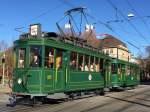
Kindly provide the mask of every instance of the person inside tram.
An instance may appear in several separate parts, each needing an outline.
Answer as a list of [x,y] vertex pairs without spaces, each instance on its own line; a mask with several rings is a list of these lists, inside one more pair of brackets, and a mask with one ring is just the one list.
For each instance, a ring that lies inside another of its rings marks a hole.
[[94,66],[95,68],[94,64],[95,65],[94,63],[90,65],[90,71],[94,71]]
[[49,61],[49,67],[52,68],[53,68],[54,60],[54,54],[53,56],[51,50],[49,53],[49,58],[48,63]]
[[57,70],[61,68],[62,57],[61,56],[57,56],[56,59],[56,68]]
[[96,64],[95,68],[96,72],[99,72],[100,71],[100,67],[99,64]]
[[89,68],[87,64],[85,66],[85,71],[89,71]]
[[22,59],[19,60],[19,65],[17,65],[21,68],[24,68],[24,60]]
[[83,62],[80,66],[80,70],[83,71],[84,69],[84,64]]
[[74,60],[72,60],[70,64],[70,68],[72,69],[76,69],[76,61]]
[[38,55],[35,54],[33,57],[33,59],[31,63],[31,67],[39,67],[39,61],[40,63]]
[[24,63],[25,55],[25,51],[23,50],[19,50],[19,56],[18,67],[20,68],[24,68]]

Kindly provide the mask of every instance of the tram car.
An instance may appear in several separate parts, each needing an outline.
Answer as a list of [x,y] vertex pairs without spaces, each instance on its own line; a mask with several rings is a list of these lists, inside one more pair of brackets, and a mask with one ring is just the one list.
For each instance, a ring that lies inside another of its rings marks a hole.
[[[79,38],[74,38],[74,40],[62,37],[54,33],[37,33],[30,31],[30,33],[22,34],[19,39],[14,42],[14,49],[16,61],[16,66],[14,70],[12,91],[13,95],[21,97],[30,97],[31,99],[38,98],[44,98],[50,95],[57,93],[62,93],[69,97],[73,97],[76,94],[91,92],[91,91],[102,95],[104,94],[104,87],[109,87],[107,88],[125,86],[133,85],[137,85],[139,80],[138,66],[133,64],[116,59],[113,59],[103,53],[98,49],[90,46],[83,40]],[[127,67],[134,68],[134,71],[130,71],[129,76],[126,71]],[[39,26],[34,26],[35,29]],[[119,71],[121,68],[121,74]]]
[[111,62],[110,69],[111,69],[111,73],[110,73],[111,75],[106,74],[106,79],[105,77],[106,81],[105,79],[106,85],[107,87],[112,89],[116,89],[128,87],[133,87],[139,84],[140,84],[140,69],[138,65],[130,62],[117,59],[113,59]]

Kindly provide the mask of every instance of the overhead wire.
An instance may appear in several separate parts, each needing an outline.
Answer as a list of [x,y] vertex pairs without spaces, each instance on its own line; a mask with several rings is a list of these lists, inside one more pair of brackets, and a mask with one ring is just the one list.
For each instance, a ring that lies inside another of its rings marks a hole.
[[[122,36],[111,27],[113,26],[108,25],[110,24],[105,23],[93,16],[87,13],[84,13],[84,16],[87,22],[88,22],[88,20],[86,16],[87,14],[87,16],[95,21],[97,21],[95,22],[101,25],[102,25],[108,29],[113,33],[116,35],[118,35],[120,37]],[[75,7],[75,6],[68,1],[63,0],[58,0],[62,2],[63,1],[64,4],[72,8]],[[128,43],[126,41],[123,42]],[[118,38],[117,36],[116,38]],[[64,3],[64,1],[65,1],[65,2]],[[85,16],[85,14],[86,14],[86,15]]]
[[[149,40],[147,40],[147,38],[137,29],[135,25],[128,20],[122,12],[123,11],[119,10],[118,11],[120,14],[124,19],[124,21],[125,19],[128,23],[135,31],[142,39],[143,37],[143,40],[149,44]],[[109,0],[106,1],[115,9],[117,8],[118,9],[115,4],[114,4]]]
[[[112,26],[111,26],[108,24],[103,22],[91,15],[87,13],[86,14],[86,15],[95,21],[97,22],[95,23],[99,23],[99,24],[104,26],[116,35],[119,35],[117,36],[121,37],[120,34],[113,29]],[[58,0],[62,2],[63,1],[64,4],[72,8],[75,7],[75,6],[68,1],[63,0]],[[137,46],[132,43],[128,41],[123,41],[127,44],[128,43],[129,44],[137,49],[139,49]],[[116,9],[117,9],[117,8],[116,7]],[[117,14],[116,15],[117,17]],[[85,15],[84,14],[84,16],[85,16]]]
[[145,26],[148,32],[150,32],[150,28],[149,27],[143,18],[133,6],[129,1],[130,0],[125,0],[127,4],[128,4],[132,11],[133,10],[135,12],[138,17],[143,23]]

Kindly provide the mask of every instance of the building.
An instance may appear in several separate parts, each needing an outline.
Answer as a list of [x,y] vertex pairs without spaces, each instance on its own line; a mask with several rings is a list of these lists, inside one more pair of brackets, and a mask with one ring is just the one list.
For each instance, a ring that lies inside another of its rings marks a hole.
[[125,43],[124,43],[118,39],[112,36],[113,35],[108,35],[108,34],[103,38],[105,39],[100,39],[100,48],[104,53],[109,55],[110,56],[114,58],[117,58],[122,60],[129,61],[131,60],[131,54],[128,49]]

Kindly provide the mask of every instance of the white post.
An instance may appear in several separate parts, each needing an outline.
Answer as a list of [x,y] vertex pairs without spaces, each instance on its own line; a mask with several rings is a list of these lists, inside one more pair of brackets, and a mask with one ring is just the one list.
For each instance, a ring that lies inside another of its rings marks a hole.
[[4,83],[5,79],[5,63],[3,63],[3,75],[2,80],[2,84],[5,85],[5,81]]
[[5,53],[3,56],[3,62],[2,60],[3,68],[3,72],[2,81],[2,85],[5,85]]

